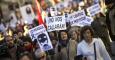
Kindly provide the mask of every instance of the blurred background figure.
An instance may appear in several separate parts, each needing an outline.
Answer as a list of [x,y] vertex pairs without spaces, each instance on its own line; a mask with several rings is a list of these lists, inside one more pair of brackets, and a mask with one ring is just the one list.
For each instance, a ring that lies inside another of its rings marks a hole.
[[114,21],[115,17],[115,1],[113,0],[105,0],[105,3],[107,6],[106,19],[107,26],[109,30],[110,36],[113,42],[114,40],[115,42],[115,23],[114,25],[115,19]]
[[21,53],[18,60],[34,60],[32,55],[28,52],[25,52]]
[[74,58],[76,54],[76,41],[74,40],[70,40],[70,38],[67,31],[66,30],[63,30],[59,31],[58,37],[59,35],[59,40],[56,50],[57,48],[57,53],[56,51],[57,56],[57,60],[61,59],[62,60],[74,60]]
[[101,38],[107,50],[110,54],[112,54],[111,51],[111,42],[112,42],[110,38],[109,31],[108,33],[108,28],[106,24],[106,18],[103,14],[102,16],[102,13],[98,13],[100,14],[97,14],[95,18],[94,19],[94,20],[91,24],[92,28],[94,29],[95,37],[97,37]]
[[49,60],[49,59],[44,51],[40,49],[37,49],[35,52],[35,54],[36,60]]

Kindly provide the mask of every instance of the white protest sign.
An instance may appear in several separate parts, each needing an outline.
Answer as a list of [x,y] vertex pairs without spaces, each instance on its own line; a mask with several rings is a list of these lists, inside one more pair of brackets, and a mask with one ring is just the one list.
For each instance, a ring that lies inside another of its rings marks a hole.
[[79,25],[82,27],[86,25],[89,25],[90,27],[92,20],[93,22],[93,18],[91,17],[86,16],[86,19],[80,22]]
[[57,30],[65,30],[66,29],[66,25],[65,16],[55,16],[53,17],[47,17],[46,20],[47,28],[48,32],[54,31]]
[[18,21],[14,12],[12,12],[9,17],[10,19],[10,26],[14,28],[15,28]]
[[46,30],[43,24],[41,25],[40,25],[36,27],[29,30],[29,34],[33,42],[34,41],[36,40],[38,43],[41,49],[42,50],[46,51],[52,49],[53,47],[51,43],[50,39]]
[[87,10],[90,16],[95,16],[93,15],[97,14],[101,12],[101,8],[99,4],[95,4],[91,6],[92,7],[87,8]]
[[75,12],[69,15],[70,23],[71,26],[79,26],[79,23],[84,20],[86,19],[85,11],[83,10],[79,10],[81,11]]
[[20,7],[20,11],[23,19],[25,22],[25,23],[32,24],[34,17],[35,19],[35,14],[34,13],[31,5],[26,5],[22,7]]

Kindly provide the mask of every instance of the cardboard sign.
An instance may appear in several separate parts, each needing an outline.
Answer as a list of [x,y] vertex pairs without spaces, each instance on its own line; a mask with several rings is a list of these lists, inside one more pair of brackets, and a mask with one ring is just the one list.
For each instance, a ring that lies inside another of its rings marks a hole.
[[36,27],[29,30],[29,34],[32,40],[33,41],[37,41],[37,42],[39,45],[41,49],[42,50],[46,51],[52,49],[53,47],[51,43],[50,39],[46,30],[43,24],[41,25],[40,25]]
[[84,27],[82,26],[89,25],[90,27],[92,20],[93,22],[93,18],[91,17],[86,16],[86,19],[84,20],[79,23],[79,26]]
[[21,6],[20,10],[22,17],[25,22],[25,23],[30,24],[32,24],[35,17],[35,14],[34,13],[31,5],[26,5],[22,7]]
[[12,12],[9,17],[10,19],[10,27],[15,28],[18,21],[14,12]]
[[101,8],[99,4],[94,4],[94,5],[88,8],[87,9],[88,12],[90,16],[95,16],[95,14],[97,14],[101,12]]
[[86,16],[84,10],[79,10],[81,11],[75,12],[69,15],[70,23],[71,26],[79,26],[79,23],[83,21],[84,20],[86,20]]
[[63,16],[57,16],[53,17],[47,17],[46,20],[47,28],[48,32],[54,31],[57,30],[65,30],[66,28],[66,24],[65,17]]

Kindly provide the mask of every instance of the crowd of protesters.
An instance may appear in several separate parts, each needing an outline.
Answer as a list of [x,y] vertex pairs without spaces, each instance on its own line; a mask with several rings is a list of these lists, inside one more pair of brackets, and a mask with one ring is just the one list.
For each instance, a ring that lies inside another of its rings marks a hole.
[[[0,21],[0,60],[83,60],[81,59],[88,60],[111,60],[111,55],[112,55],[111,51],[111,47],[110,37],[111,39],[111,40],[115,41],[115,7],[114,0],[105,0],[105,3],[107,7],[106,10],[107,8],[106,16],[102,13],[97,14],[93,17],[94,21],[92,22],[90,26],[86,26],[82,27],[78,26],[71,27],[68,22],[67,25],[67,30],[63,30],[57,31],[48,32],[49,36],[53,46],[53,49],[46,51],[41,50],[36,40],[34,41],[32,41],[29,35],[30,34],[26,34],[26,30],[28,30],[39,25],[38,22],[38,20],[36,19],[33,20],[33,24],[30,25],[28,24],[21,23],[21,21],[17,22],[15,28],[10,26],[10,25],[3,21],[2,16],[1,14],[0,16],[1,20]],[[74,2],[76,1],[70,3],[72,4],[67,8],[62,9],[58,15],[64,15],[62,14],[67,13],[69,14],[76,11],[80,10],[78,7],[78,2]],[[91,1],[87,1],[87,5],[86,3],[85,6],[82,6],[81,9],[85,9],[93,4],[92,0]],[[21,17],[18,10],[18,13],[16,10],[17,18],[17,19],[21,20]],[[45,6],[43,9],[45,12],[46,8],[45,8],[47,6],[45,3]],[[49,12],[48,14],[49,18],[51,15]]]

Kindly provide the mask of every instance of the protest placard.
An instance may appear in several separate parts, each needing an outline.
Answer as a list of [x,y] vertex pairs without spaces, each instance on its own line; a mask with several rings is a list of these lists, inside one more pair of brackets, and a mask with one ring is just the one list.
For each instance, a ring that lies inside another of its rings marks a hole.
[[71,26],[79,26],[79,23],[83,21],[84,20],[86,20],[86,16],[84,10],[79,10],[81,11],[75,12],[69,15],[70,23]]
[[57,30],[65,30],[66,29],[66,25],[65,16],[55,16],[53,17],[47,17],[46,20],[47,28],[48,32],[54,31]]
[[91,17],[86,16],[86,19],[84,20],[79,23],[79,26],[84,27],[82,26],[89,25],[90,27],[92,20],[93,22],[93,18]]
[[32,24],[34,19],[35,19],[35,15],[33,11],[32,7],[29,3],[29,5],[27,5],[20,7],[20,11],[23,19],[25,22],[25,23]]
[[15,28],[18,21],[14,12],[12,12],[9,17],[10,21],[10,27]]
[[101,8],[99,4],[99,3],[92,5],[91,7],[87,8],[87,10],[90,16],[95,16],[95,14],[97,14],[101,12]]
[[46,30],[43,24],[42,24],[38,26],[29,30],[29,34],[32,40],[33,41],[37,41],[37,42],[39,45],[41,49],[42,50],[46,51],[52,49],[53,47],[51,43],[50,39]]

